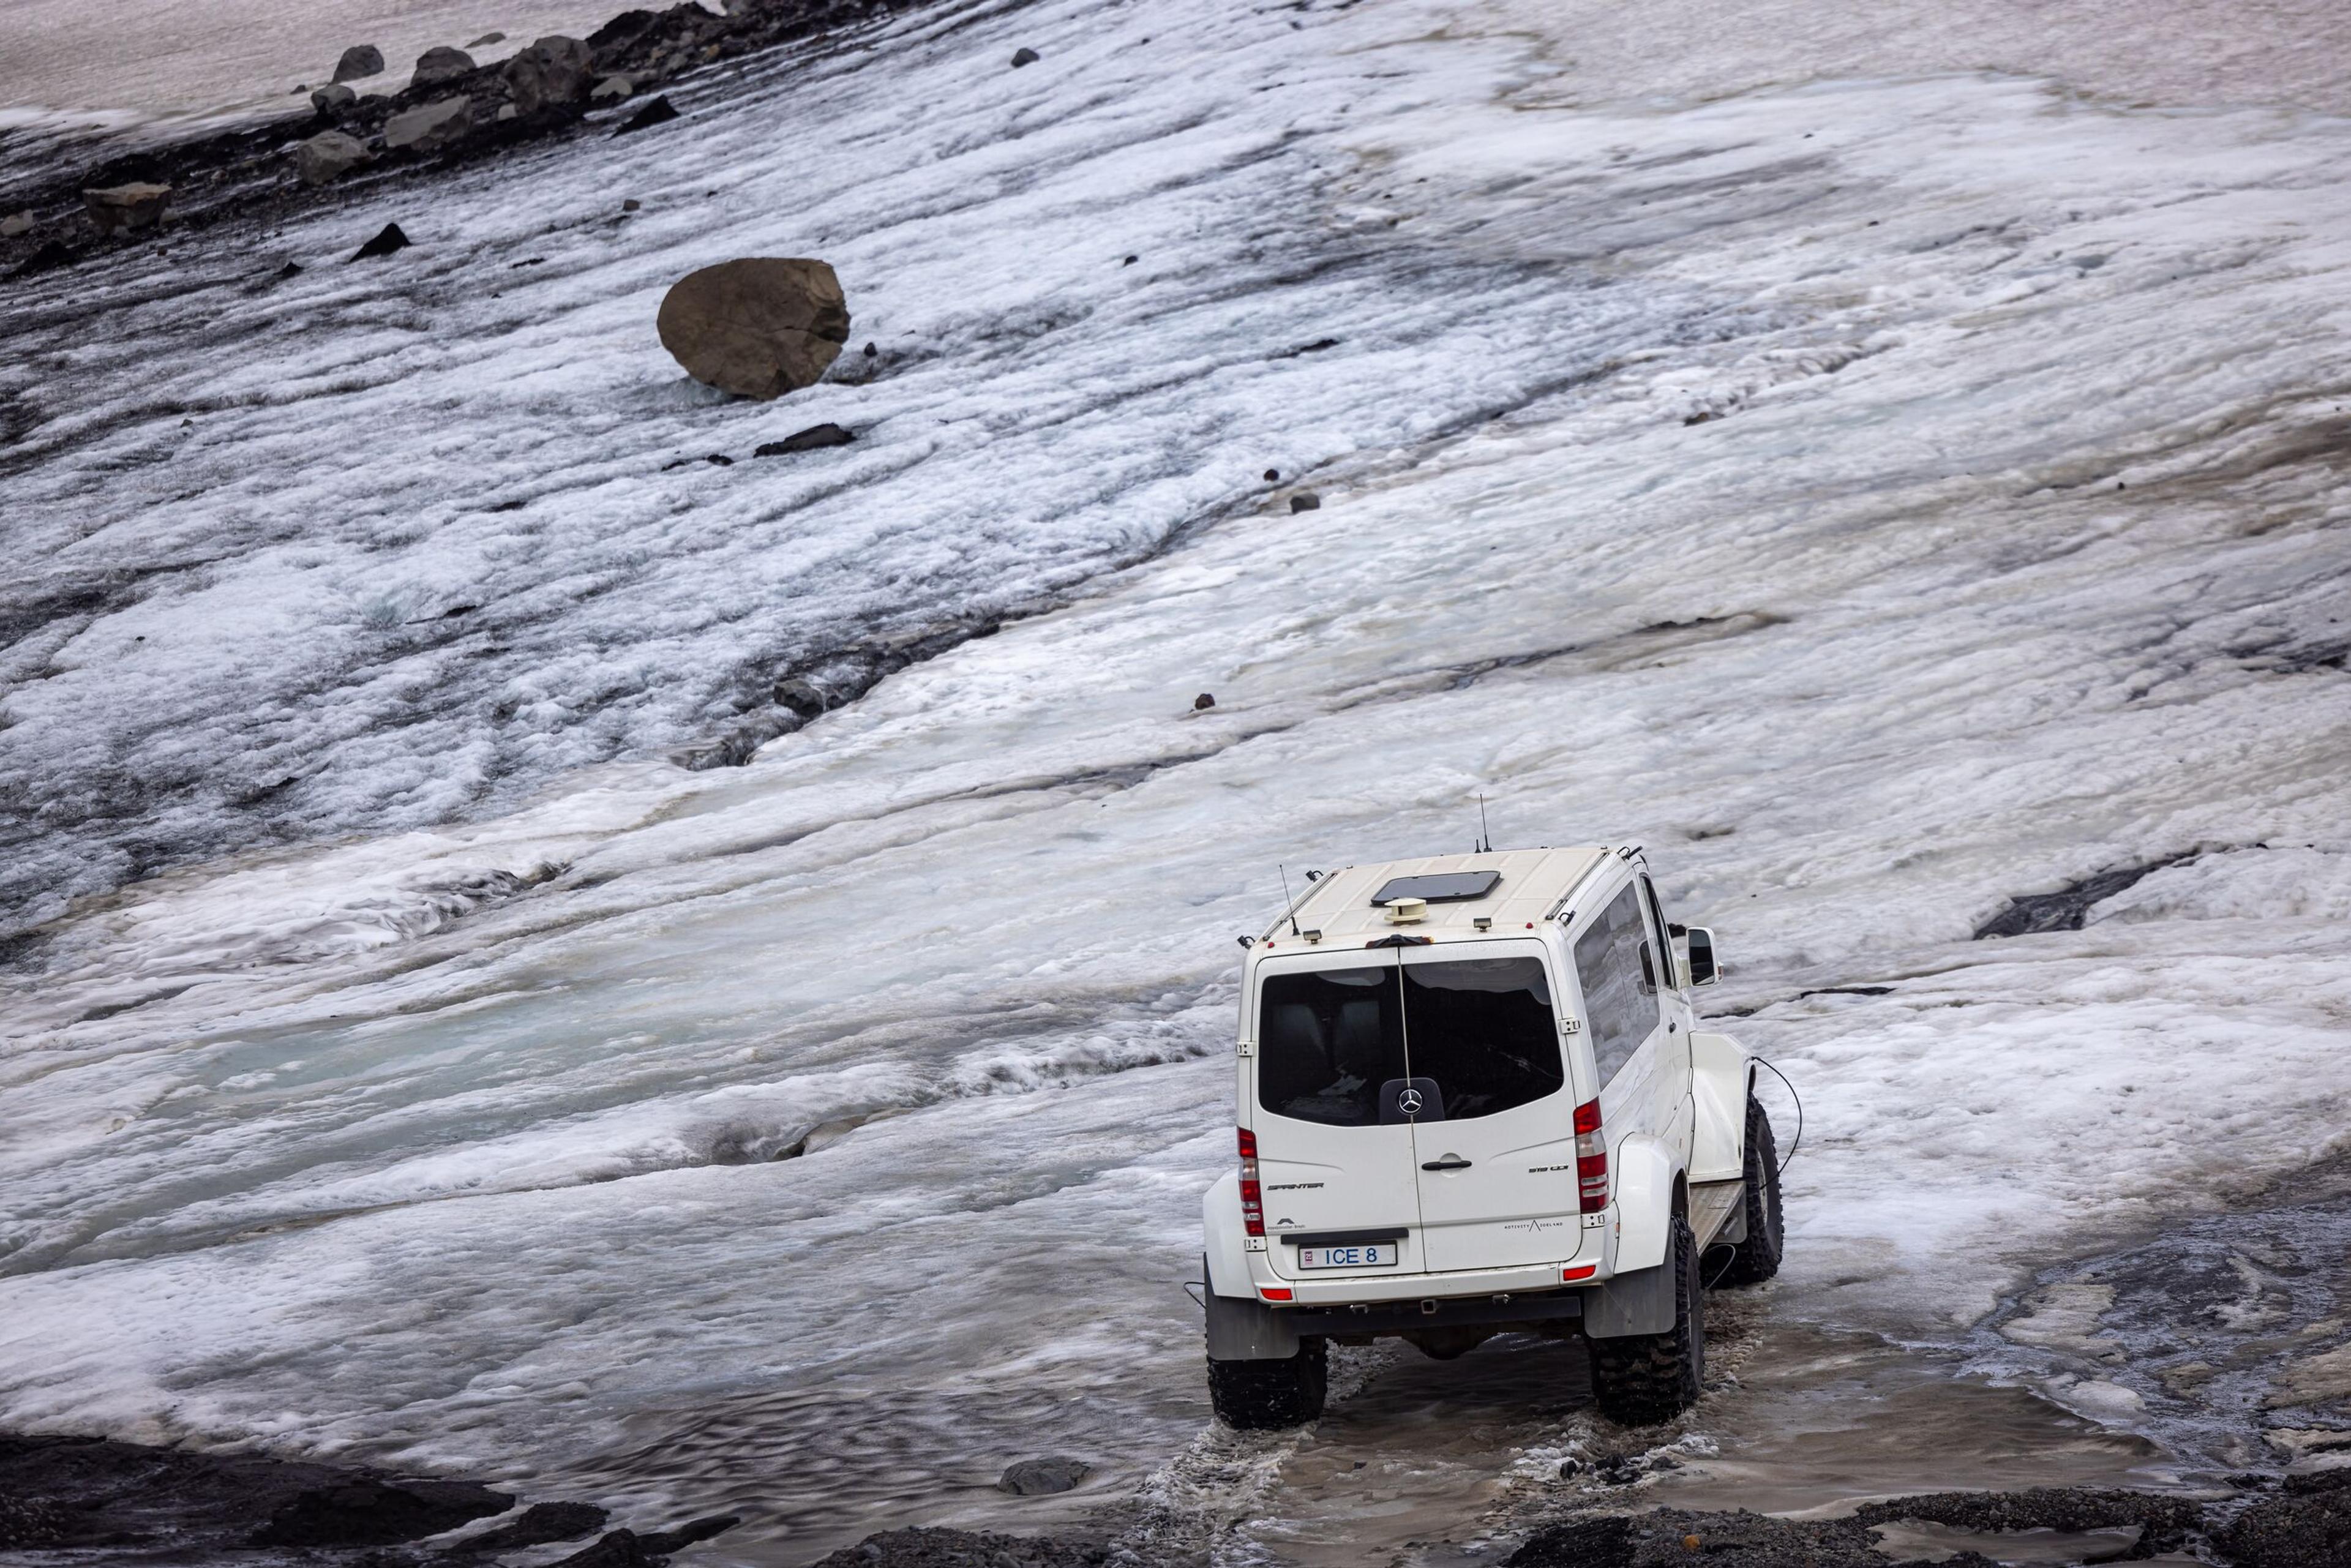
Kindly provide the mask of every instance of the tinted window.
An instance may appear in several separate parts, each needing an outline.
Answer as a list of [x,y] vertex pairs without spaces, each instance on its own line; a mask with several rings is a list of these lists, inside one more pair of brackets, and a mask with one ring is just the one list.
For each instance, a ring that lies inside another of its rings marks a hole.
[[1575,963],[1583,995],[1599,1081],[1604,1086],[1646,1040],[1659,1019],[1654,986],[1646,980],[1650,960],[1644,917],[1635,888],[1629,883],[1609,904],[1593,925],[1575,943]]
[[1434,1080],[1440,1090],[1446,1119],[1457,1121],[1501,1112],[1541,1099],[1565,1086],[1563,1061],[1551,991],[1541,961],[1531,956],[1409,964],[1403,968],[1406,1036],[1413,1075]]
[[1379,1092],[1384,1082],[1407,1076],[1396,972],[1393,965],[1268,977],[1262,983],[1259,1006],[1259,1100],[1265,1110],[1288,1117],[1335,1125],[1375,1124],[1379,1120]]

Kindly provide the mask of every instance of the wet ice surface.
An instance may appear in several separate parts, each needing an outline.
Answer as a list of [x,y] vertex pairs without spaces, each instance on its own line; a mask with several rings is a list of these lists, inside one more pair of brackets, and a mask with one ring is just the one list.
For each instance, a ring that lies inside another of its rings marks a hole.
[[[1677,917],[1713,924],[1736,972],[1711,1001],[1803,1088],[1787,1272],[1762,1307],[1782,1328],[1953,1346],[2030,1271],[2200,1212],[2326,1151],[2350,1078],[2339,402],[2347,130],[2296,113],[2129,113],[2003,78],[1837,83],[1671,110],[1546,109],[1540,44],[1404,5],[1325,13],[1027,11],[893,33],[689,109],[686,123],[319,215],[242,256],[207,247],[110,274],[124,330],[103,341],[11,297],[43,414],[0,483],[58,613],[14,647],[0,763],[52,813],[18,889],[277,832],[343,836],[160,875],[55,927],[10,975],[0,1137],[0,1421],[441,1465],[642,1508],[751,1513],[709,1559],[796,1563],[885,1523],[1115,1521],[1136,1539],[1252,1560],[1333,1512],[1317,1443],[1207,1433],[1195,1308],[1197,1193],[1228,1162],[1232,936],[1270,918],[1274,870],[1467,845],[1481,788],[1499,841],[1646,841]],[[700,260],[767,249],[832,257],[882,363],[773,406],[719,403],[679,382],[645,327],[663,282]],[[1508,1531],[1549,1496],[1526,1458],[1595,1437],[1567,1368],[1524,1408],[1492,1408],[1496,1386],[1570,1361],[1553,1347],[1494,1345],[1455,1367],[1365,1360],[1326,1440],[1442,1419],[1448,1375],[1482,1436],[1391,1485],[1420,1537]],[[776,670],[1055,597],[1066,603],[900,673],[739,768],[687,773],[658,757],[756,717]],[[2062,932],[1970,942],[2007,899],[2179,854]],[[861,441],[787,463],[660,468],[831,418]],[[1013,1500],[990,1487],[1005,1462],[1054,1451],[1100,1466],[1075,1494]],[[381,270],[330,263],[391,215],[421,243]],[[2050,1409],[2086,1475],[2149,1462]],[[241,291],[286,251],[326,262],[275,293]],[[1325,497],[1294,517],[1268,465]]]

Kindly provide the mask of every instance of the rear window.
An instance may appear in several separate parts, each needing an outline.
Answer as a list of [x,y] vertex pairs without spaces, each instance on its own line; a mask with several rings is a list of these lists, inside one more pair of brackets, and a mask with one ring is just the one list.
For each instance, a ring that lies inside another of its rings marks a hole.
[[1339,1126],[1381,1122],[1384,1104],[1395,1120],[1395,1091],[1406,1078],[1419,1079],[1426,1108],[1415,1120],[1465,1119],[1491,1114],[1540,1100],[1564,1088],[1565,1075],[1550,984],[1541,960],[1531,956],[1365,967],[1267,977],[1259,995],[1259,1103],[1276,1114]]
[[1603,1086],[1612,1081],[1648,1036],[1659,1020],[1649,946],[1635,888],[1628,883],[1574,945],[1574,956],[1589,1020],[1597,1076]]

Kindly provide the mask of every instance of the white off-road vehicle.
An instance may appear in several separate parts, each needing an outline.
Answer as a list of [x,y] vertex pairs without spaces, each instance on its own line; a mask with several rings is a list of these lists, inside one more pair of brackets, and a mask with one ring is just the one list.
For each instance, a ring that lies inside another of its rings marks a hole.
[[1207,1374],[1216,1414],[1238,1428],[1286,1427],[1322,1413],[1327,1345],[1400,1336],[1438,1359],[1461,1354],[1497,1333],[1517,1331],[1586,1340],[1600,1412],[1629,1425],[1667,1419],[1699,1397],[1704,1359],[1702,1258],[1708,1283],[1750,1283],[1775,1274],[1782,1244],[1777,1156],[1747,1051],[1727,1035],[1698,1030],[1687,991],[1718,978],[1711,933],[1668,925],[1636,845],[1483,852],[1346,868],[1320,878],[1248,952],[1242,982],[1237,1071],[1239,1167],[1212,1186],[1204,1201]]

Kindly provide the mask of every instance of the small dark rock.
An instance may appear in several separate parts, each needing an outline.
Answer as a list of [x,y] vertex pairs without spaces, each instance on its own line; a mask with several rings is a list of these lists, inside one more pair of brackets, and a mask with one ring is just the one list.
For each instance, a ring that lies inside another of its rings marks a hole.
[[622,204],[622,212],[627,213],[633,213],[642,209],[642,202],[635,198],[626,198]]
[[[1092,1472],[1092,1467],[1083,1460],[1063,1456],[1020,1460],[1007,1468],[997,1483],[999,1490],[1019,1496],[1051,1495],[1072,1490]],[[1213,698],[1206,698],[1207,706],[1213,706]]]
[[1194,711],[1203,711],[1216,707],[1216,700],[1213,694],[1204,692],[1196,696],[1193,706]]
[[11,272],[11,278],[24,278],[71,265],[77,258],[76,253],[55,238],[46,242],[26,259]]
[[665,94],[651,99],[628,118],[613,134],[624,134],[676,120],[681,117]]
[[1023,1537],[939,1528],[916,1527],[880,1532],[819,1560],[811,1568],[1099,1568],[1111,1555],[1107,1546],[1040,1537]]
[[303,1490],[277,1509],[250,1541],[252,1546],[321,1547],[381,1545],[412,1541],[440,1532],[512,1507],[513,1497],[465,1482],[392,1483],[368,1479],[357,1479]]
[[172,193],[171,185],[141,180],[115,186],[83,191],[86,211],[103,235],[157,228],[162,225]]
[[724,466],[732,465],[735,460],[730,456],[721,454],[711,454],[705,456],[704,462],[714,465]]
[[863,348],[863,358],[872,359],[878,356],[878,347],[876,343],[870,341]]
[[852,433],[836,423],[828,423],[804,429],[778,441],[761,444],[756,448],[754,455],[762,457],[789,455],[805,451],[849,444],[855,439]]
[[1280,470],[1273,468],[1270,468],[1264,471],[1263,479],[1270,483],[1278,482],[1280,476]]
[[409,246],[412,243],[396,223],[388,223],[379,233],[363,244],[350,259],[350,261],[388,256]]
[[507,36],[501,31],[491,31],[471,41],[465,47],[469,49],[503,42]]
[[1290,497],[1290,506],[1292,515],[1320,508],[1322,504],[1318,493],[1311,492],[1299,492]]
[[580,1502],[543,1502],[530,1505],[515,1520],[458,1543],[455,1551],[485,1553],[517,1550],[576,1538],[600,1527],[608,1516],[606,1509]]
[[288,259],[274,277],[281,280],[290,278],[300,275],[303,269],[298,263]]
[[1124,256],[1122,266],[1126,267],[1135,265],[1139,260],[1139,256],[1131,254]]
[[805,719],[811,719],[827,710],[830,705],[825,693],[811,683],[800,677],[789,677],[777,682],[773,690],[775,701]]
[[649,1552],[664,1553],[672,1552],[722,1533],[740,1522],[740,1515],[716,1515],[699,1518],[668,1531],[651,1533],[640,1537],[641,1545]]
[[667,1557],[648,1552],[642,1539],[630,1530],[622,1529],[609,1532],[590,1546],[559,1560],[549,1568],[664,1568]]
[[1570,1479],[1581,1472],[1583,1467],[1581,1461],[1572,1457],[1562,1462],[1557,1472],[1561,1479]]
[[310,99],[315,111],[322,115],[329,115],[356,104],[358,95],[353,89],[337,82],[311,92]]
[[331,78],[336,83],[377,76],[385,70],[385,59],[380,48],[371,46],[353,46],[342,52]]
[[1019,68],[1037,62],[1042,57],[1032,48],[1024,47],[1017,51],[1009,62],[1014,68]]

